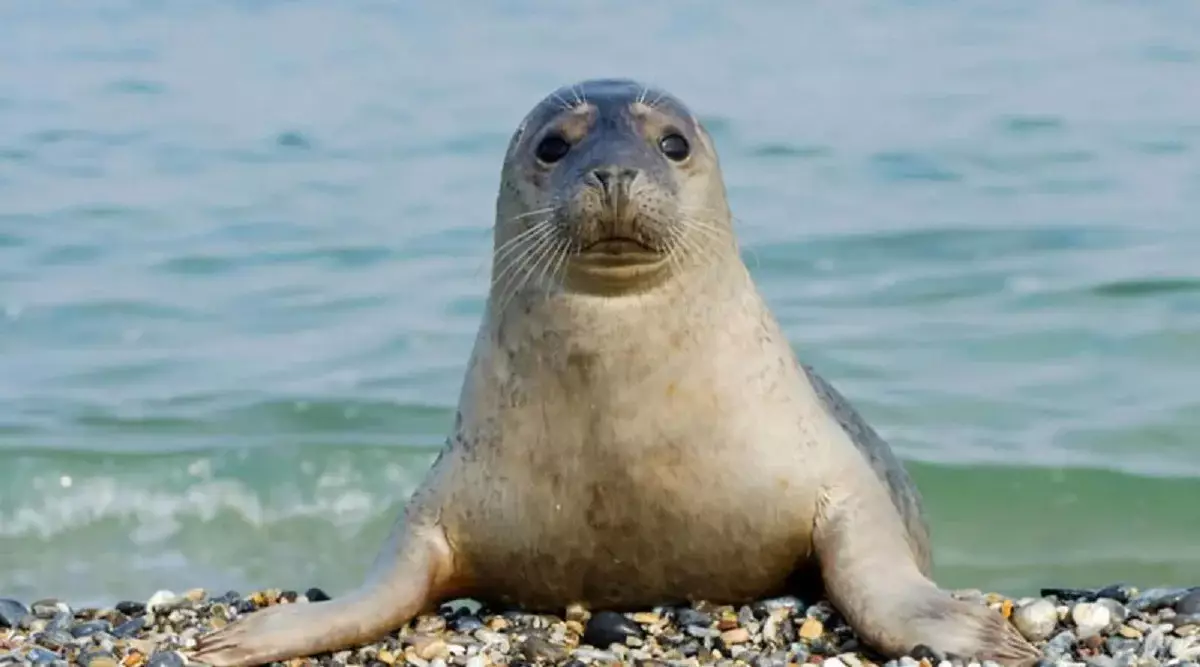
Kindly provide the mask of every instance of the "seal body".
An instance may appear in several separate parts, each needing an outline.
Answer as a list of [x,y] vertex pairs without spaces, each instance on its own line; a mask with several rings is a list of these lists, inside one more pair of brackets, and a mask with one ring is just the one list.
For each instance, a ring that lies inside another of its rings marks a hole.
[[949,653],[1022,665],[1038,655],[997,612],[951,598],[930,579],[929,537],[917,491],[892,451],[828,382],[799,362],[740,259],[715,150],[701,123],[675,98],[628,81],[602,79],[554,92],[531,111],[509,142],[497,200],[491,293],[464,379],[453,434],[382,549],[371,576],[357,591],[327,603],[270,607],[199,640],[195,658],[216,665],[247,665],[352,646],[379,637],[448,597],[469,596],[545,611],[577,603],[597,608],[625,609],[690,601],[744,602],[802,586],[822,589],[866,642],[887,655],[898,656],[921,644]]

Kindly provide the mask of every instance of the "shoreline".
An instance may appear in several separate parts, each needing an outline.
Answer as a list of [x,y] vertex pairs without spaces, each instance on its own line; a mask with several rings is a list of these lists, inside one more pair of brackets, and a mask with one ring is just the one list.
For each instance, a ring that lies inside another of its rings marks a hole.
[[[551,664],[578,667],[591,664],[720,665],[786,666],[808,663],[836,667],[946,667],[963,661],[918,650],[916,655],[888,661],[863,646],[827,600],[807,603],[790,596],[736,606],[703,604],[649,609],[625,614],[569,608],[561,615],[491,612],[470,601],[451,601],[379,640],[356,648],[274,664],[389,667],[408,663],[426,667]],[[188,656],[197,636],[260,608],[280,604],[318,604],[329,597],[315,587],[302,593],[270,589],[242,596],[234,592],[211,596],[199,588],[180,594],[160,590],[147,601],[121,601],[109,608],[74,608],[53,598],[29,603],[0,597],[0,663],[97,667],[178,667],[192,663]],[[1038,597],[1013,598],[977,591],[956,591],[954,595],[1000,611],[1044,654],[1040,665],[1106,667],[1191,667],[1200,665],[1200,587],[1140,589],[1115,584],[1101,589],[1043,589]]]

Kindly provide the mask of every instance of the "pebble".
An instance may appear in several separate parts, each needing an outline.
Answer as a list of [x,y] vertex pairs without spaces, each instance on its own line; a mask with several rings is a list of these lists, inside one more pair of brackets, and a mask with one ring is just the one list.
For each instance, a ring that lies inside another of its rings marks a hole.
[[0,599],[0,628],[19,628],[21,621],[31,612],[26,606],[17,600],[9,599]]
[[684,626],[696,626],[707,627],[712,624],[713,620],[709,614],[689,607],[682,607],[677,610],[675,615],[677,623]]
[[327,601],[332,598],[322,590],[322,589],[314,587],[305,591],[304,595],[309,602],[318,602]]
[[168,590],[159,590],[150,597],[145,606],[147,611],[153,613],[162,610],[167,610],[173,607],[176,602],[177,598],[175,594]]
[[1111,613],[1107,607],[1096,603],[1086,602],[1077,604],[1072,608],[1071,617],[1077,628],[1077,637],[1084,638],[1099,635],[1110,623],[1112,619]]
[[622,614],[607,610],[594,613],[587,623],[582,641],[597,648],[607,648],[614,643],[624,643],[627,637],[636,637],[641,638],[643,634],[639,626]]
[[1177,601],[1174,608],[1177,614],[1185,615],[1200,614],[1200,587],[1191,590]]
[[1019,607],[1012,614],[1011,620],[1020,633],[1027,639],[1031,641],[1038,641],[1046,639],[1053,634],[1059,620],[1057,608],[1054,603],[1044,599],[1039,599]]
[[[284,667],[397,667],[408,664],[424,667],[527,667],[552,664],[570,666],[633,664],[661,667],[733,666],[776,667],[821,663],[826,667],[999,667],[996,663],[968,661],[923,647],[885,663],[863,646],[828,601],[803,602],[795,598],[778,598],[736,606],[705,604],[629,611],[629,615],[572,607],[564,617],[514,612],[485,613],[471,600],[464,606],[442,606],[436,614],[422,615],[397,632],[368,645],[335,653],[286,661]],[[256,591],[244,597],[233,591],[209,600],[199,588],[180,595],[160,590],[147,603],[120,602],[117,609],[72,609],[58,600],[40,600],[28,609],[17,600],[0,599],[0,666],[12,662],[48,667],[187,667],[190,648],[199,634],[222,626],[246,611],[279,604],[320,604],[323,593],[309,588],[302,596],[287,590]],[[1193,610],[1195,589],[1153,589],[1141,592],[1131,586],[1116,585],[1097,590],[1053,589],[1053,595],[1016,600],[995,593],[955,592],[956,598],[1010,612],[1010,622],[1044,652],[1038,667],[1200,667],[1200,612]]]

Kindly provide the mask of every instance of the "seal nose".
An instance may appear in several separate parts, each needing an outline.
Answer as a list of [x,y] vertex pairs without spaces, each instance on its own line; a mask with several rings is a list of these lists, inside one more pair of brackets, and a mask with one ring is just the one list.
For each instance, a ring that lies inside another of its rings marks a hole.
[[606,196],[611,200],[622,194],[627,192],[639,173],[638,169],[612,166],[604,166],[593,169],[591,173],[594,179],[598,181]]

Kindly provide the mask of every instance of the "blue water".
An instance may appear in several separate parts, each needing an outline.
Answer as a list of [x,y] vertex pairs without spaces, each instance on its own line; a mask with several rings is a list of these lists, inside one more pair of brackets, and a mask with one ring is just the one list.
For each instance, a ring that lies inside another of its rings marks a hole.
[[747,263],[797,349],[854,401],[912,467],[930,510],[940,582],[1023,593],[1041,585],[1200,584],[1200,45],[1200,4],[1185,2],[566,3],[38,1],[0,3],[0,595],[96,601],[147,596],[157,588],[348,587],[358,580],[447,430],[486,291],[495,190],[507,137],[531,105],[558,85],[596,76],[628,76],[665,86],[699,112],[717,142]]

